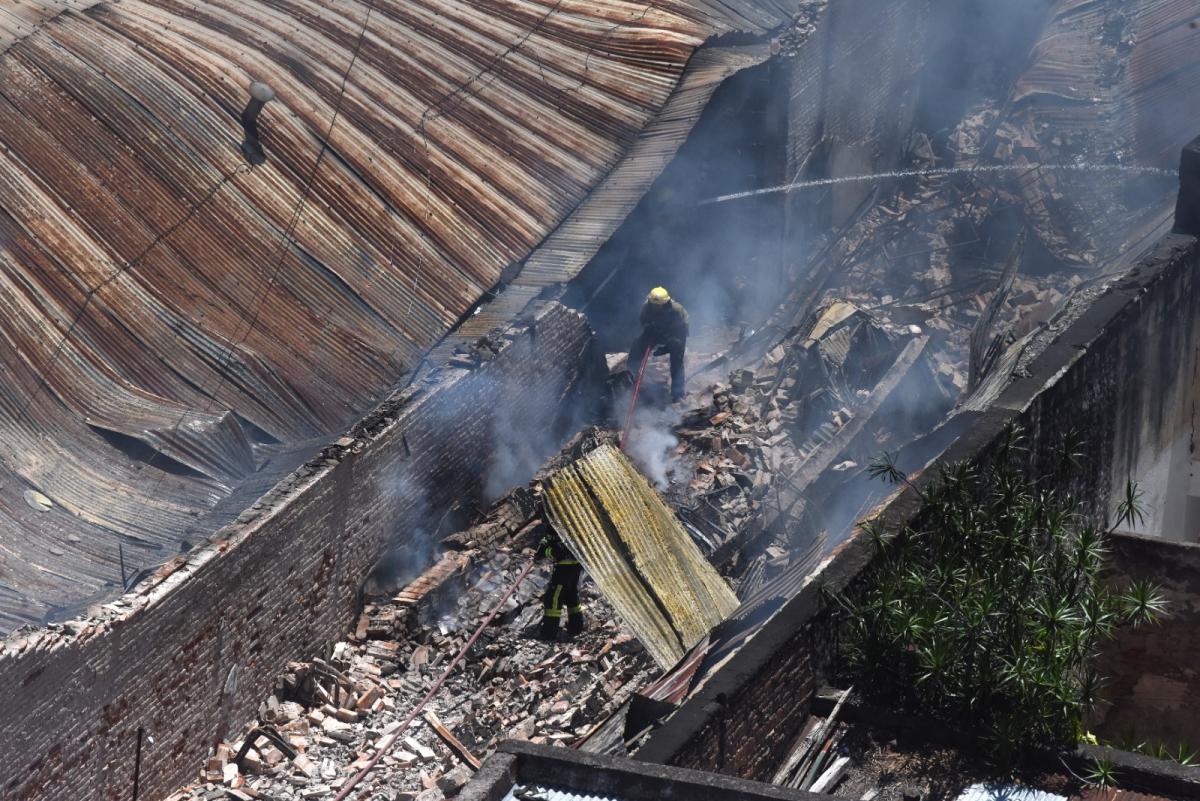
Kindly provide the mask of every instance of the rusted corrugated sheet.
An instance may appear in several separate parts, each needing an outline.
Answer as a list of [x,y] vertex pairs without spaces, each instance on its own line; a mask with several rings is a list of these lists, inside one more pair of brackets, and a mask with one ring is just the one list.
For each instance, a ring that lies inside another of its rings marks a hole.
[[[257,0],[77,2],[0,0],[0,434],[0,632],[66,605],[117,591],[118,542],[124,542],[129,570],[169,558],[188,529],[279,446],[338,430],[387,391],[510,266],[520,264],[623,159],[672,94],[694,49],[712,33],[774,28],[794,3],[750,3],[486,0],[404,1]],[[251,78],[268,81],[279,95],[260,118],[268,164],[250,170],[240,152],[240,114]],[[56,505],[38,512],[22,500],[26,489],[43,491]]]
[[716,88],[733,73],[764,62],[769,55],[767,46],[749,47],[707,48],[699,51],[688,65],[687,73],[660,113],[631,148],[625,161],[593,192],[585,199],[571,216],[542,242],[525,263],[517,284],[542,287],[571,279],[589,262],[599,248],[625,219],[681,146]]
[[35,32],[43,23],[69,8],[81,11],[97,4],[100,0],[8,0],[0,5],[0,53],[4,52],[14,43]]
[[[1016,146],[1031,162],[1049,164],[1064,162],[1119,163],[1171,168],[1177,164],[1181,148],[1198,134],[1192,111],[1200,101],[1200,61],[1195,57],[1196,31],[1189,26],[1197,16],[1196,4],[1187,0],[1140,0],[1128,3],[1075,0],[1058,0],[1032,51],[1028,69],[1017,79],[1009,102],[1007,122],[1020,131]],[[1029,216],[1045,246],[1064,262],[1103,266],[1111,271],[1139,252],[1143,232],[1160,233],[1168,227],[1177,186],[1170,180],[1082,172],[1071,175],[1049,171],[1030,172],[1019,180]],[[1128,209],[1112,201],[1123,191],[1140,199]]]
[[583,564],[594,581],[662,668],[672,666],[737,606],[737,599],[675,518],[672,511],[623,454],[611,445],[601,446],[549,478],[545,484],[546,507],[557,531]]
[[1189,26],[1197,19],[1197,5],[1189,0],[1140,0],[1130,3],[1059,0],[1031,55],[1031,65],[1018,81],[1012,99],[1018,106],[1028,106],[1034,120],[1049,127],[1047,133],[1064,138],[1086,134],[1126,151],[1140,163],[1174,167],[1181,148],[1197,134],[1190,110],[1200,101],[1200,62],[1194,57],[1197,31]]

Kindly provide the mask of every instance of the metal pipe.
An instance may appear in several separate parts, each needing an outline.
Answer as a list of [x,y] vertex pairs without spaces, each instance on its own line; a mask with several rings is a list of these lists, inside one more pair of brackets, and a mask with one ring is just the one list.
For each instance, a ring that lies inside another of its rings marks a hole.
[[240,147],[248,162],[257,166],[266,162],[265,154],[262,147],[258,129],[257,121],[263,107],[275,97],[275,92],[268,84],[258,81],[253,81],[249,87],[251,98],[241,115],[241,122],[243,126],[245,139]]

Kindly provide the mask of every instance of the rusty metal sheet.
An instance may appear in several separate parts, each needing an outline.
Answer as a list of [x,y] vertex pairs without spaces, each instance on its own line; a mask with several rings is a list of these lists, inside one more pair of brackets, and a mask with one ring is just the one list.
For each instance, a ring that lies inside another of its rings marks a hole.
[[[1173,168],[1181,149],[1197,132],[1188,110],[1200,103],[1200,61],[1195,56],[1195,4],[1180,0],[1142,0],[1132,3],[1056,0],[1032,50],[1028,67],[1015,83],[1003,122],[1018,131],[1015,147],[1031,161],[1050,165],[1064,161]],[[1064,263],[1115,271],[1137,246],[1143,231],[1161,228],[1173,209],[1177,185],[1167,177],[1067,173],[1033,171],[1017,178],[1027,215],[1044,246]],[[1123,193],[1146,198],[1132,205],[1115,202]]]
[[[388,392],[507,270],[519,265],[619,165],[672,96],[696,48],[711,35],[738,30],[761,33],[783,23],[796,3],[581,0],[259,0],[72,2],[65,0],[0,0],[0,423],[0,632],[120,592],[119,543],[129,571],[163,561],[196,537],[206,515],[277,452],[339,430]],[[278,94],[260,117],[267,164],[250,169],[240,151],[240,114],[253,79],[268,81]],[[33,509],[22,498],[31,489],[54,502],[46,512]],[[493,315],[507,315],[534,293],[526,288]]]
[[668,506],[626,457],[612,445],[603,445],[550,477],[544,484],[547,511],[556,530],[658,664],[665,669],[674,664],[737,606],[738,600],[685,531]]
[[8,0],[4,3],[0,3],[0,54],[15,43],[37,31],[42,24],[68,8],[84,11],[102,0]]
[[683,144],[713,93],[726,78],[740,70],[763,63],[770,54],[766,45],[742,47],[712,47],[699,50],[689,63],[685,74],[657,117],[650,123],[630,149],[626,157],[562,224],[551,233],[527,259],[515,284],[543,287],[572,279],[586,265],[633,209]]
[[1197,17],[1196,4],[1187,0],[1144,0],[1134,3],[1059,1],[1033,50],[1030,67],[1017,83],[1012,99],[1019,105],[1028,105],[1034,119],[1062,137],[1087,134],[1111,139],[1119,146],[1126,147],[1137,162],[1167,167],[1174,166],[1181,148],[1195,136],[1194,122],[1186,111],[1200,102],[1200,62],[1195,57],[1196,30],[1189,26]]

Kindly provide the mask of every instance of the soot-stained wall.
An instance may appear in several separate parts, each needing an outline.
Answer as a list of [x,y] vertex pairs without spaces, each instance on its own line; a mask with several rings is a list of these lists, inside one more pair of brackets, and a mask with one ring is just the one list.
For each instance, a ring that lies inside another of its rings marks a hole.
[[[1167,237],[1156,250],[1100,294],[1073,320],[1052,321],[1043,336],[1055,339],[1034,363],[1061,364],[1063,372],[1030,406],[1021,419],[1039,458],[1035,469],[1047,472],[1054,461],[1054,449],[1065,430],[1074,429],[1086,440],[1087,454],[1083,484],[1072,488],[1090,513],[1101,522],[1110,516],[1123,497],[1126,482],[1155,476],[1154,466],[1178,451],[1181,440],[1186,455],[1192,437],[1200,339],[1200,261],[1194,237],[1175,234]],[[1165,481],[1143,484],[1145,517],[1137,531],[1176,540],[1186,538],[1171,512],[1187,499],[1187,485],[1175,486]],[[1033,385],[1045,375],[1018,376],[1014,388]],[[1021,401],[1022,392],[1008,392],[1013,401],[1000,398],[999,406]]]
[[140,797],[146,801],[161,798],[192,775],[214,743],[236,732],[253,714],[287,661],[310,655],[343,633],[355,615],[358,591],[369,569],[392,542],[405,547],[454,500],[480,501],[498,469],[516,481],[519,461],[499,463],[490,455],[524,424],[545,432],[604,367],[585,319],[553,303],[497,339],[491,357],[476,369],[445,369],[390,401],[289,478],[203,548],[167,566],[128,595],[85,620],[7,639],[0,654],[0,701],[5,723],[0,729],[0,797],[14,801],[130,798],[139,728],[144,729]]

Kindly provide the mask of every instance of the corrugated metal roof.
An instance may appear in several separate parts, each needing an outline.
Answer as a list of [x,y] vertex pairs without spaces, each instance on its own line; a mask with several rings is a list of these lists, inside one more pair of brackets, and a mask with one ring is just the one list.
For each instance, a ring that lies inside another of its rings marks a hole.
[[618,795],[581,793],[539,784],[516,785],[505,795],[503,801],[623,801],[623,797]]
[[958,796],[957,801],[1068,801],[1065,796],[1016,785],[1000,785],[976,784],[968,787]]
[[[1181,149],[1196,135],[1195,123],[1187,111],[1200,103],[1200,60],[1195,57],[1196,31],[1188,27],[1196,15],[1195,3],[1184,0],[1140,0],[1130,3],[1057,0],[1031,54],[1029,67],[1016,82],[1009,104],[1011,121],[1023,130],[1016,143],[1032,162],[1082,161],[1174,167]],[[1044,245],[1064,262],[1101,266],[1116,272],[1119,262],[1138,254],[1144,232],[1169,228],[1177,188],[1173,182],[1131,175],[1122,177],[1034,170],[1017,178],[1031,219]],[[1123,188],[1142,198],[1135,204],[1114,203]]]
[[1200,104],[1200,62],[1195,57],[1196,31],[1188,26],[1197,18],[1197,5],[1191,0],[1140,0],[1134,3],[1059,1],[1032,54],[1030,69],[1019,79],[1013,99],[1018,103],[1033,99],[1031,110],[1038,121],[1054,126],[1057,133],[1068,134],[1074,129],[1128,144],[1139,162],[1173,167],[1181,148],[1195,136],[1194,120],[1180,110]]
[[[695,48],[711,34],[741,29],[759,33],[782,22],[795,3],[755,3],[487,0],[256,0],[79,2],[33,0],[0,4],[0,424],[0,631],[44,616],[55,602],[70,603],[113,592],[121,540],[131,567],[168,558],[184,532],[263,460],[264,443],[290,443],[335,432],[384,394],[511,265],[519,264],[622,160],[670,98]],[[268,81],[278,93],[260,119],[268,164],[250,170],[240,153],[240,114],[251,78]],[[48,513],[31,509],[21,494],[32,487],[56,502]],[[713,81],[732,67],[709,64]]]
[[653,699],[679,704],[718,669],[733,654],[737,652],[786,601],[795,596],[811,579],[825,551],[826,537],[823,532],[813,538],[805,552],[797,554],[790,565],[779,575],[740,601],[739,605],[696,647],[681,660],[643,690],[643,694]]
[[594,581],[662,668],[672,666],[738,605],[738,600],[693,542],[664,501],[619,449],[605,444],[550,477],[545,483],[547,511],[557,531],[581,561]]

